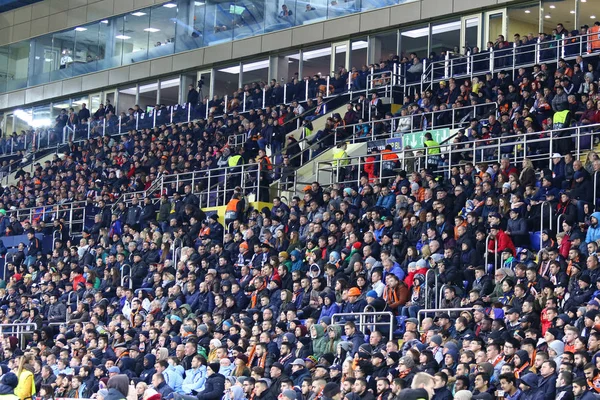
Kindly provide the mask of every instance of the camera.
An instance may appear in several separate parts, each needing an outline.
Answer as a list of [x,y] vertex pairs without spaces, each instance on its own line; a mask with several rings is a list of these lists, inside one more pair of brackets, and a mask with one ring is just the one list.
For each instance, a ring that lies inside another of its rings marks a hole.
[[202,78],[198,80],[197,85],[201,90],[202,86],[203,88],[204,82],[203,78]]

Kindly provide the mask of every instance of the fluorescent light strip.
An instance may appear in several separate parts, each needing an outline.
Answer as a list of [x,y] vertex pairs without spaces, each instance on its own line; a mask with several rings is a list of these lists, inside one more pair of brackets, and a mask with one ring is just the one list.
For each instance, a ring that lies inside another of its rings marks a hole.
[[74,30],[78,32],[88,31],[87,30],[87,28],[83,27],[76,27]]
[[130,36],[122,35],[118,35],[114,38],[121,40],[127,40],[132,38]]
[[160,29],[155,28],[151,28],[151,27],[149,28],[145,28],[144,31],[152,33],[155,33],[160,31]]
[[131,15],[140,17],[146,15],[146,13],[142,12],[138,12],[140,11],[136,12],[135,12],[131,14]]
[[163,7],[168,8],[173,8],[177,7],[177,4],[173,3],[167,3],[163,5]]

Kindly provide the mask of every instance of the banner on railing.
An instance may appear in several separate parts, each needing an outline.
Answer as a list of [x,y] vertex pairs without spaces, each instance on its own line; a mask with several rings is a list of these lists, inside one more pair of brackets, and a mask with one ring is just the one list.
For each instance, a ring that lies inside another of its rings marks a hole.
[[[434,140],[440,144],[445,141],[451,136],[451,132],[449,128],[443,128],[439,129],[435,129],[411,133],[406,133],[401,136],[403,137],[394,137],[387,139],[376,140],[368,142],[368,153],[378,152],[384,149],[387,145],[391,145],[393,151],[399,151],[403,149],[403,146],[409,146],[412,148],[423,148],[424,136],[427,132],[431,133]],[[400,133],[392,133],[395,135],[400,135]]]
[[433,140],[440,144],[450,137],[450,128],[442,128],[440,129],[435,129],[418,132],[404,134],[402,138],[405,146],[409,146],[412,148],[420,148],[424,147],[424,136],[427,132],[431,133]]

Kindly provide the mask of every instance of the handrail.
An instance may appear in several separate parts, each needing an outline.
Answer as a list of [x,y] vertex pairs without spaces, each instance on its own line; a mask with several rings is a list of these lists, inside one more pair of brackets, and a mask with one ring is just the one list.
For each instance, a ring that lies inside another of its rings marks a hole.
[[[354,320],[358,315],[358,322],[357,327],[362,333],[366,333],[368,327],[371,331],[373,331],[372,327],[379,326],[389,326],[389,340],[392,340],[393,336],[394,315],[388,311],[384,311],[382,312],[370,312],[348,313],[336,313],[332,315],[332,325],[343,325],[345,322]],[[389,322],[378,322],[374,321],[372,322],[366,321],[366,317],[380,318],[386,316],[390,318]],[[344,317],[352,317],[353,319],[347,321]],[[339,320],[336,324],[337,317]]]
[[[128,285],[129,289],[133,289],[133,283],[131,273],[132,266],[128,263],[126,263],[121,266],[120,270],[121,278],[121,286],[124,287],[125,285],[125,281],[127,278],[128,282]],[[129,271],[128,275],[124,275],[125,267],[129,267]]]
[[17,336],[20,342],[21,348],[25,347],[24,339],[24,335],[28,334],[32,334],[37,328],[37,324],[30,322],[25,323],[18,323],[4,324],[0,324],[0,334],[13,336]]
[[544,208],[547,206],[549,210],[549,229],[552,230],[552,206],[550,202],[549,201],[545,201],[541,203],[540,208],[540,215],[541,213],[540,222],[540,248],[541,250],[543,246],[542,243],[541,236],[544,229]]
[[436,274],[434,269],[430,269],[426,272],[425,277],[425,308],[428,309],[431,304],[430,300],[429,291],[428,277],[430,273],[434,273],[434,286],[433,290],[434,290],[435,305],[437,306],[438,302],[437,291],[436,289],[438,285],[438,274]]
[[[485,257],[485,272],[488,273],[489,263],[489,253],[490,253],[488,249],[490,240],[492,240],[491,236],[493,235],[489,234],[488,234],[486,238],[485,245],[486,245],[485,252],[486,250]],[[498,241],[495,237],[494,240],[494,271],[495,273],[498,267]]]

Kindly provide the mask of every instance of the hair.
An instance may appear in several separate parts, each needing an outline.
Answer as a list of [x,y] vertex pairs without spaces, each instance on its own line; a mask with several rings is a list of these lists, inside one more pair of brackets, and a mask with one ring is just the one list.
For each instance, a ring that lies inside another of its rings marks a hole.
[[[415,389],[420,388],[423,386],[432,386],[434,385],[434,381],[432,376],[427,373],[423,372],[419,372],[414,376],[413,381],[411,385],[411,388]],[[443,374],[446,375],[446,382],[447,380],[447,374]]]

